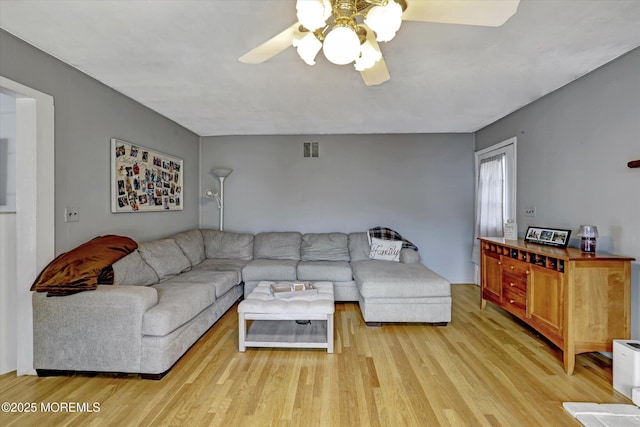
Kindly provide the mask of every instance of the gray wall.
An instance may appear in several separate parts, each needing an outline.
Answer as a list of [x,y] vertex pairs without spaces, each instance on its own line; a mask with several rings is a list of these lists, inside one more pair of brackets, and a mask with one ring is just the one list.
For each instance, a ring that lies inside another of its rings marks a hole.
[[[137,240],[146,240],[198,226],[198,163],[199,137],[191,132],[54,58],[0,30],[0,75],[55,97],[55,207],[55,240],[56,254],[68,250],[98,235],[108,233],[128,235]],[[112,136],[184,158],[184,210],[172,212],[128,213],[112,214],[110,204],[110,140]],[[79,207],[80,221],[76,223],[64,223],[64,210],[66,206]]]
[[[470,259],[473,230],[473,136],[469,134],[441,134],[437,135],[332,135],[310,136],[230,136],[201,138],[201,194],[218,183],[208,172],[213,167],[231,167],[234,171],[225,182],[225,229],[249,232],[295,230],[303,232],[362,231],[374,226],[386,226],[394,229],[417,245],[424,263],[454,283],[469,283],[473,281],[473,271]],[[218,228],[218,213],[214,201],[201,197],[201,226]],[[320,145],[320,158],[303,158],[303,141],[317,141]]]
[[[632,264],[632,334],[635,339],[640,339],[640,169],[630,169],[626,165],[629,161],[640,159],[640,49],[636,50],[481,130],[476,135],[477,148],[481,149],[512,136],[518,136],[518,222],[520,232],[524,232],[528,224],[573,229],[575,235],[580,224],[593,224],[598,226],[600,237],[597,249],[633,257],[639,260]],[[536,218],[525,217],[524,210],[529,206],[536,206]]]

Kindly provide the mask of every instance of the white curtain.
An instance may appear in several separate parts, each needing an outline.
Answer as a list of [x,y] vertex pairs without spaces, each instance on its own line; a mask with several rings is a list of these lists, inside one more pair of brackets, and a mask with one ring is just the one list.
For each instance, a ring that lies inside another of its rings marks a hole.
[[480,255],[478,237],[503,237],[505,195],[504,194],[504,159],[505,155],[502,153],[497,155],[482,159],[480,163],[477,193],[476,220],[474,242],[472,256],[472,262],[479,265]]

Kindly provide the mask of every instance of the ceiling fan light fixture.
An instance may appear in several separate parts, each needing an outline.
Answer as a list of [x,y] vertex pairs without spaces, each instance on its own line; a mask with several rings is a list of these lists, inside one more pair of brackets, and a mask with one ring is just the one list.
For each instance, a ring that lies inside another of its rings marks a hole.
[[331,4],[329,0],[297,0],[296,7],[297,13],[297,17],[301,25],[312,32],[325,26],[327,19],[331,16],[332,10]]
[[316,36],[313,32],[306,32],[303,36],[298,38],[294,38],[293,42],[293,46],[297,48],[297,52],[303,61],[308,65],[315,65],[315,58],[318,53],[322,47],[322,43]]
[[331,62],[337,65],[344,65],[355,61],[360,55],[360,39],[354,30],[348,26],[334,26],[332,30],[326,35],[323,45],[323,51],[326,58]]
[[394,38],[401,25],[403,11],[401,5],[393,0],[389,0],[386,6],[373,6],[368,12],[363,22],[376,33],[376,40],[380,42],[388,42]]
[[382,54],[379,50],[375,49],[373,45],[369,41],[365,41],[361,46],[361,53],[359,58],[355,62],[354,66],[357,71],[363,71],[368,69],[372,67],[382,58]]

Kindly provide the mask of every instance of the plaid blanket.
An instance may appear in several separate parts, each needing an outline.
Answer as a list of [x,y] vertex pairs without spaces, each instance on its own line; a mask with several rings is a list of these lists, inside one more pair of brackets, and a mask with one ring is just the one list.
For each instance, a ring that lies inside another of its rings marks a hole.
[[383,227],[375,227],[368,230],[369,238],[377,238],[385,240],[399,241],[403,241],[402,247],[405,248],[412,249],[415,251],[419,251],[418,247],[408,240],[404,238],[397,232],[391,229]]

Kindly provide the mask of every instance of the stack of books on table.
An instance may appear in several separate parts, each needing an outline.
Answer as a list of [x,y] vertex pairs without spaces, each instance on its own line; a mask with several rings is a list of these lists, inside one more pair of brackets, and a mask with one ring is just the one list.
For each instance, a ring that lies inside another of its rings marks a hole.
[[271,290],[275,298],[287,298],[296,296],[309,295],[313,295],[317,294],[317,290],[311,283],[307,282],[279,282],[271,285]]

